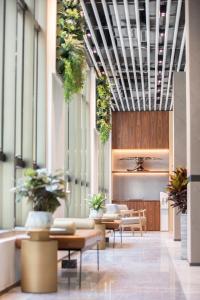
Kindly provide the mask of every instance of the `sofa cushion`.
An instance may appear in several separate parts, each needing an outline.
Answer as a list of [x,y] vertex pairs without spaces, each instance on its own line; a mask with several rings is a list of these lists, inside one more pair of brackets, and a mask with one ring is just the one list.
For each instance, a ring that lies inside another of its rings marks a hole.
[[105,222],[105,220],[108,221],[112,221],[120,219],[120,218],[119,214],[113,213],[104,213],[102,218]]
[[127,211],[128,210],[128,206],[124,204],[119,204],[118,207],[120,211],[123,210],[123,211]]
[[141,218],[142,221],[142,218],[138,217],[126,217],[121,219],[122,221],[123,226],[125,224],[139,224]]
[[94,227],[94,220],[87,218],[55,218],[53,223],[53,227],[64,228],[65,228],[65,223],[66,225],[70,222],[75,224],[77,230],[78,229],[93,229]]
[[111,214],[116,214],[120,212],[120,210],[117,204],[113,204],[109,203],[111,204],[106,204],[106,213]]
[[52,226],[51,227],[50,232],[54,234],[64,234],[71,235],[75,234],[76,228],[76,224],[70,220],[66,219],[67,220],[62,219],[62,220],[58,218],[59,219],[55,219]]

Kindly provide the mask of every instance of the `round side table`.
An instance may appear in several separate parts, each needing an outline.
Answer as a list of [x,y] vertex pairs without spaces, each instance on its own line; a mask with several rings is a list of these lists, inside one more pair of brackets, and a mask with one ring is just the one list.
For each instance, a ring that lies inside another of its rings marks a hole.
[[102,225],[101,220],[95,220],[95,229],[100,231],[101,233],[102,239],[99,243],[99,250],[104,250],[106,248],[105,233],[105,228],[106,230],[105,224],[103,224]]
[[[57,241],[50,240],[47,234],[41,231],[33,231],[30,233],[31,239],[27,240],[22,240],[21,251],[21,270],[22,274],[21,279],[21,287],[23,292],[34,293],[45,293],[56,292],[57,290]],[[40,238],[40,232],[41,234],[41,241]]]

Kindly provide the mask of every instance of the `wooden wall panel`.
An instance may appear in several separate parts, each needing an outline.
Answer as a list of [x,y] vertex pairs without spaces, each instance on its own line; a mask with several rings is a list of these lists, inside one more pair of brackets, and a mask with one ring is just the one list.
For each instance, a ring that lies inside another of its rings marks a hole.
[[112,112],[112,148],[115,149],[169,149],[169,112],[161,112],[155,111],[157,112]]
[[142,209],[146,209],[147,213],[147,230],[150,231],[160,231],[160,201],[156,200],[151,201],[139,200],[127,200],[129,201],[123,200],[113,200],[112,203],[121,204],[125,204],[127,205],[129,209],[136,209],[134,210]]

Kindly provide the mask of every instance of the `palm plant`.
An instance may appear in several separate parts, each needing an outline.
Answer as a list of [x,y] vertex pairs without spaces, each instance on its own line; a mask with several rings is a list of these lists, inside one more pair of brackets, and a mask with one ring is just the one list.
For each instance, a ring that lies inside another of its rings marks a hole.
[[169,183],[167,187],[167,190],[169,198],[172,202],[171,206],[173,207],[177,207],[178,209],[178,213],[183,213],[183,214],[187,212],[187,187],[188,181],[187,174],[187,170],[184,168],[179,167],[170,175],[170,179]]

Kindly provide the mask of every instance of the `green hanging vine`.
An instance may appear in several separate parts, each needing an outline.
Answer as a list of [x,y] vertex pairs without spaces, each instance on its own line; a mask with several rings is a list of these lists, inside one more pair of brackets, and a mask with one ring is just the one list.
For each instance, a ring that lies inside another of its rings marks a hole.
[[97,79],[97,113],[96,111],[97,119],[97,130],[99,131],[100,135],[101,142],[104,144],[108,141],[111,129],[112,128],[111,123],[111,94],[109,85],[107,80],[105,76],[103,76]]
[[56,60],[57,71],[63,79],[64,85],[64,93],[65,99],[68,103],[73,94],[80,92],[83,86],[85,74],[85,68],[86,62],[85,51],[83,39],[84,31],[84,20],[79,2],[75,0],[58,0],[57,19],[57,62]]

